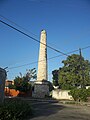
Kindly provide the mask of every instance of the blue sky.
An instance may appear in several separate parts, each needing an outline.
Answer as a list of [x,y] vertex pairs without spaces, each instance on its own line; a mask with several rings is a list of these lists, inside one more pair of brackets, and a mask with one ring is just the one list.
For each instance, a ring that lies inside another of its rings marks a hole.
[[[31,32],[28,32],[18,27],[14,24],[0,16],[0,20],[2,20],[12,25],[34,37],[39,40],[40,38],[40,33],[43,28],[47,31],[47,44],[65,53],[67,53],[74,50],[85,47],[90,45],[90,0],[0,0],[0,15],[4,16],[5,17],[19,25]],[[14,67],[33,62],[38,61],[39,43],[36,42],[21,34],[5,25],[0,22],[0,67],[4,67],[8,66],[10,68],[10,67]],[[52,70],[57,69],[61,66],[62,66],[62,60],[66,59],[66,56],[62,56],[48,61],[48,71],[49,77],[48,75],[49,80],[53,79],[51,74]],[[35,67],[37,69],[38,64],[31,64],[26,66],[15,69],[8,69],[9,70],[8,75],[8,79],[12,80],[15,76],[19,75],[19,72],[25,73],[26,69],[30,69]],[[90,48],[83,50],[82,53],[85,58],[86,59],[90,60]],[[56,56],[61,54],[47,48],[49,49],[48,50],[48,58]],[[80,52],[76,52],[77,55]]]

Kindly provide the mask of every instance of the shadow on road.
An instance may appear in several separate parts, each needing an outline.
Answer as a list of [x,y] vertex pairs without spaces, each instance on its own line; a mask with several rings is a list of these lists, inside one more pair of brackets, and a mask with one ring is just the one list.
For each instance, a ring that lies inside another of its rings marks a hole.
[[32,107],[34,108],[33,115],[34,119],[36,117],[44,116],[48,116],[47,117],[51,115],[51,114],[55,114],[56,113],[66,107],[62,105],[61,106],[58,102],[54,103],[56,102],[52,103],[54,102],[38,102],[40,103],[33,104]]
[[31,120],[90,120],[90,113],[89,115],[90,108],[86,106],[72,105],[64,104],[64,105],[57,102],[38,102],[32,105],[32,106],[34,109],[33,114],[33,118],[32,116]]

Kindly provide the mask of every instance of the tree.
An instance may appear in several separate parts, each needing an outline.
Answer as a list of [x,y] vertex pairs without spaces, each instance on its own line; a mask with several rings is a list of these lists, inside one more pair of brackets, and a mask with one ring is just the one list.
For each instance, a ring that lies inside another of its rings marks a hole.
[[37,78],[36,77],[36,69],[35,68],[27,70],[27,72],[23,77],[21,72],[19,77],[18,75],[14,80],[14,87],[15,89],[20,91],[21,92],[28,92],[31,88],[30,80],[33,79]]
[[58,82],[58,74],[59,70],[54,70],[53,72],[52,70],[53,78],[53,84],[54,86],[58,86],[59,85]]
[[75,54],[72,55],[67,57],[67,59],[62,61],[62,62],[64,65],[63,67],[59,69],[59,78],[58,83],[59,81],[59,87],[60,85],[61,89],[71,89],[75,87],[81,86],[81,87],[83,86],[90,85],[90,62],[88,60],[84,60],[84,58],[82,56]]

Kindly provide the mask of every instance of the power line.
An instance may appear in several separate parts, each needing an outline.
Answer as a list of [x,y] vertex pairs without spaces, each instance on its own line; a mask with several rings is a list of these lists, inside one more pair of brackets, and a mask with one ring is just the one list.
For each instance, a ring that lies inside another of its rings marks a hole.
[[81,48],[82,50],[85,49],[89,48],[90,46],[85,46],[87,47]]
[[[19,25],[11,20],[0,14],[0,17],[6,20],[12,24],[26,31],[27,32],[28,32],[37,37],[38,36],[25,28]],[[50,44],[51,44],[51,43],[50,42]]]
[[[25,64],[18,66],[14,67],[10,67],[7,69],[13,69],[22,67],[27,66],[31,64],[36,64],[36,63],[44,61],[45,60],[40,60],[42,61],[38,61]],[[57,55],[59,56],[54,56],[50,58],[46,59],[48,60],[52,59],[63,56],[64,55]],[[72,51],[65,54],[70,54],[78,51],[80,50],[79,49]],[[81,48],[83,50],[89,48],[90,48],[90,46],[85,47]]]
[[0,15],[0,17],[8,21],[12,24],[13,24],[18,27],[24,30],[25,30],[25,31],[30,33],[36,37],[37,37],[37,35],[28,30],[14,22],[7,18],[2,15]]
[[[0,17],[4,19],[14,25],[22,29],[22,30],[26,30],[24,31],[28,32],[37,37],[38,36],[25,28],[19,25],[15,22],[14,22],[11,20],[0,14]],[[14,65],[12,64],[13,65],[8,65],[10,66]],[[50,42],[50,44],[51,44],[51,43]],[[15,62],[15,64],[16,64],[16,63]]]
[[[26,31],[27,32],[29,32],[35,36],[38,36],[36,35],[30,31],[26,29],[14,22],[4,16],[0,14],[0,17],[8,21],[12,24],[16,25],[18,27]],[[77,49],[76,51],[72,51],[74,52],[78,51]],[[69,53],[68,53],[66,54],[71,54]],[[55,57],[59,57],[57,56],[56,56]],[[49,59],[51,59],[54,57],[51,58]],[[59,56],[61,56],[60,54]],[[72,52],[71,51],[71,53],[72,53]]]
[[[41,42],[35,38],[31,36],[20,30],[16,28],[1,20],[0,21],[1,22],[9,27],[10,27],[15,30],[30,38],[37,42],[38,42],[48,47],[53,50],[62,54],[62,55],[55,56],[50,58],[48,58],[48,60],[56,58],[64,55],[69,56],[66,54],[70,54],[74,52],[77,52],[79,50],[75,50],[68,53],[64,53],[56,49]],[[27,30],[14,22],[5,17],[1,15],[0,14],[1,17],[7,20],[17,26],[23,29],[24,30],[28,31],[29,33],[30,31]],[[39,62],[37,61],[35,62],[34,62],[22,65],[15,67],[11,67],[8,69],[12,69],[26,66],[32,64],[38,63]],[[82,49],[82,50],[90,47],[90,46],[88,46],[83,48]],[[40,62],[44,61],[45,60],[40,60],[42,61],[38,61]],[[34,35],[36,34],[31,33]]]
[[11,20],[0,14],[0,17],[8,21],[12,24],[13,24],[22,29],[26,31],[27,32],[28,32],[37,37],[38,36],[25,28],[19,25]]
[[41,42],[35,38],[20,30],[9,24],[1,20],[0,21],[0,22],[15,30],[24,35],[28,37],[29,38],[30,38],[35,41],[44,45],[53,50],[66,56],[68,56],[68,55],[52,47]]
[[[44,61],[45,60],[40,60],[42,61],[37,61],[25,64],[19,66],[7,68],[9,69],[13,69],[22,67],[27,66],[32,64],[36,64],[36,63]],[[53,59],[64,55],[57,55],[59,56],[55,56],[47,59],[48,60]],[[72,51],[75,52],[79,50],[74,50],[76,51]],[[68,54],[71,53],[70,51]]]

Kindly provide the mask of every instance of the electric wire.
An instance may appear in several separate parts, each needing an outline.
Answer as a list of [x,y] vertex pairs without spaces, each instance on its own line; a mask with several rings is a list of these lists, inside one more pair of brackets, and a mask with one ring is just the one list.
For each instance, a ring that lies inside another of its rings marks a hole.
[[[11,25],[10,25],[7,23],[1,20],[0,21],[1,22],[9,27],[10,27],[19,32],[23,34],[24,35],[25,35],[30,38],[37,42],[38,42],[50,48],[51,49],[56,51],[57,52],[61,53],[62,55],[55,56],[47,59],[48,60],[56,58],[64,55],[68,56],[68,54],[70,54],[78,51],[79,50],[75,50],[67,53],[64,53],[52,47],[41,42],[35,38],[18,29],[14,27]],[[40,60],[42,61],[38,61],[30,63],[25,64],[18,66],[14,67],[10,67],[7,69],[12,69],[26,66],[32,64],[33,64],[44,61],[45,60]],[[5,17],[1,15],[0,16],[1,17],[7,20],[17,26],[21,28],[26,31],[27,31],[36,36],[36,35],[22,27],[14,22]],[[88,47],[81,48],[82,50],[90,47],[90,46],[86,46]]]
[[[38,37],[36,34],[28,30],[15,22],[11,20],[0,14],[0,17],[12,24],[16,26],[29,33],[35,36],[36,37]],[[50,43],[49,42],[47,43],[51,44],[51,46],[54,44]]]
[[[27,32],[31,33],[32,35],[37,36],[37,35],[28,30],[27,29],[19,25],[18,24],[12,21],[4,16],[0,14],[0,17],[8,21],[12,24],[16,25],[18,27],[24,30]],[[55,56],[48,59],[52,59],[52,58],[55,58],[63,55],[62,55]],[[71,54],[72,52],[75,52],[79,50],[71,51]],[[90,47],[90,46],[85,47],[84,49]],[[66,54],[70,54],[70,52]],[[83,49],[83,48],[82,49]],[[34,63],[35,63],[35,62]]]
[[28,32],[36,37],[37,37],[37,35],[28,30],[20,25],[19,25],[11,20],[0,14],[0,17],[6,20],[12,24],[18,27],[27,32]]
[[41,42],[35,38],[22,31],[11,25],[1,20],[0,21],[0,22],[15,30],[24,35],[28,37],[29,38],[30,38],[35,41],[44,45],[53,50],[66,56],[68,56],[68,55],[52,47]]
[[[18,66],[14,67],[10,67],[7,69],[13,69],[22,67],[27,66],[32,64],[36,64],[36,63],[44,61],[45,60],[40,60],[42,61],[37,61],[25,64]],[[46,59],[49,60],[59,57],[64,56],[62,55],[57,55],[59,56],[55,56],[48,58]],[[69,52],[65,54],[70,54],[76,52],[80,51],[79,50],[79,49],[75,50],[74,50],[70,52]],[[83,50],[89,48],[90,48],[90,46],[85,47],[81,48],[81,50]]]

